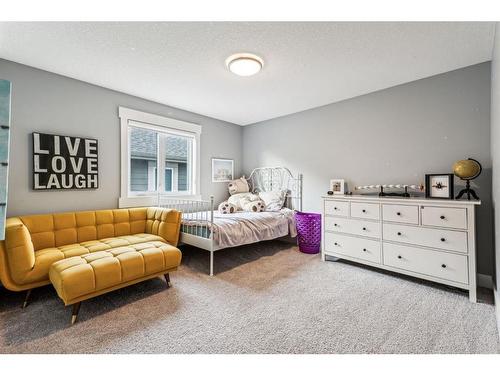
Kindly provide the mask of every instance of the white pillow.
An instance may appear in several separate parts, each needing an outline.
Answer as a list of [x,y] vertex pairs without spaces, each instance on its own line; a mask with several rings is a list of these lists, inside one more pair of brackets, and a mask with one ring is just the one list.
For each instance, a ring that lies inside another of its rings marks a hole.
[[258,193],[259,197],[263,200],[266,205],[266,211],[278,211],[282,209],[285,203],[287,191],[285,189],[280,191],[276,191],[262,192]]

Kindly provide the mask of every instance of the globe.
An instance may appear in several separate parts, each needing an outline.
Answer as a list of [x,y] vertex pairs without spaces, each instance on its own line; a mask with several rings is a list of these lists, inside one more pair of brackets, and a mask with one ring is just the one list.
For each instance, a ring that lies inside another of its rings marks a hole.
[[464,180],[471,180],[477,177],[481,172],[482,168],[479,162],[473,159],[467,159],[465,160],[460,160],[456,162],[453,166],[453,171],[456,176]]

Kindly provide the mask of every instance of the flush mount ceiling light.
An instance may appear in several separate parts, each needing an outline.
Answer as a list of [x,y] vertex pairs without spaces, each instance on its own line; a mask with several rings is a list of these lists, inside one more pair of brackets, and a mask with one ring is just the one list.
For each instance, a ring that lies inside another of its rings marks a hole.
[[260,57],[253,54],[245,53],[240,53],[229,56],[226,60],[226,65],[231,72],[237,75],[242,76],[251,76],[257,73],[262,69],[263,65],[263,61]]

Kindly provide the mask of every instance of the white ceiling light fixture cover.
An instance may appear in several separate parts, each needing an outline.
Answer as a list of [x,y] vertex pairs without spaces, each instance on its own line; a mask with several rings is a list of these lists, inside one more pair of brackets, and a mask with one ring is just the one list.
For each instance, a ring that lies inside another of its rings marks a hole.
[[226,65],[231,72],[237,75],[246,77],[254,75],[258,73],[262,68],[264,64],[262,59],[258,56],[253,54],[245,53],[240,53],[229,56],[226,60]]

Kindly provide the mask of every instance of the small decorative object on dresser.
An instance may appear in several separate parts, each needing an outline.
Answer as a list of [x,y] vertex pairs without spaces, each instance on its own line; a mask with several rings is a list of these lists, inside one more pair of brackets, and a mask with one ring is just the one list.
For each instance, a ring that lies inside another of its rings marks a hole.
[[[418,185],[396,184],[385,184],[383,185],[372,185],[356,186],[354,190],[368,190],[379,189],[379,197],[388,196],[410,197],[409,189],[423,191],[424,187],[422,184]],[[404,189],[404,192],[387,192],[388,189]]]
[[452,199],[454,198],[454,174],[425,174],[425,194],[426,198]]
[[340,258],[407,275],[468,290],[470,301],[476,302],[476,252],[475,229],[475,207],[480,201],[441,201],[422,198],[410,198],[374,197],[354,195],[352,196],[323,196],[322,261],[328,256]]
[[470,181],[476,178],[480,175],[482,171],[482,166],[477,160],[470,158],[466,160],[461,160],[456,162],[453,167],[454,174],[462,180],[466,181],[466,187],[460,191],[456,198],[456,199],[460,199],[464,194],[467,194],[467,199],[470,200],[472,195],[473,198],[477,200],[479,199],[477,195],[474,190],[470,188]]
[[344,195],[346,191],[346,184],[344,179],[333,179],[331,180],[330,181],[330,191],[333,192],[333,195]]

